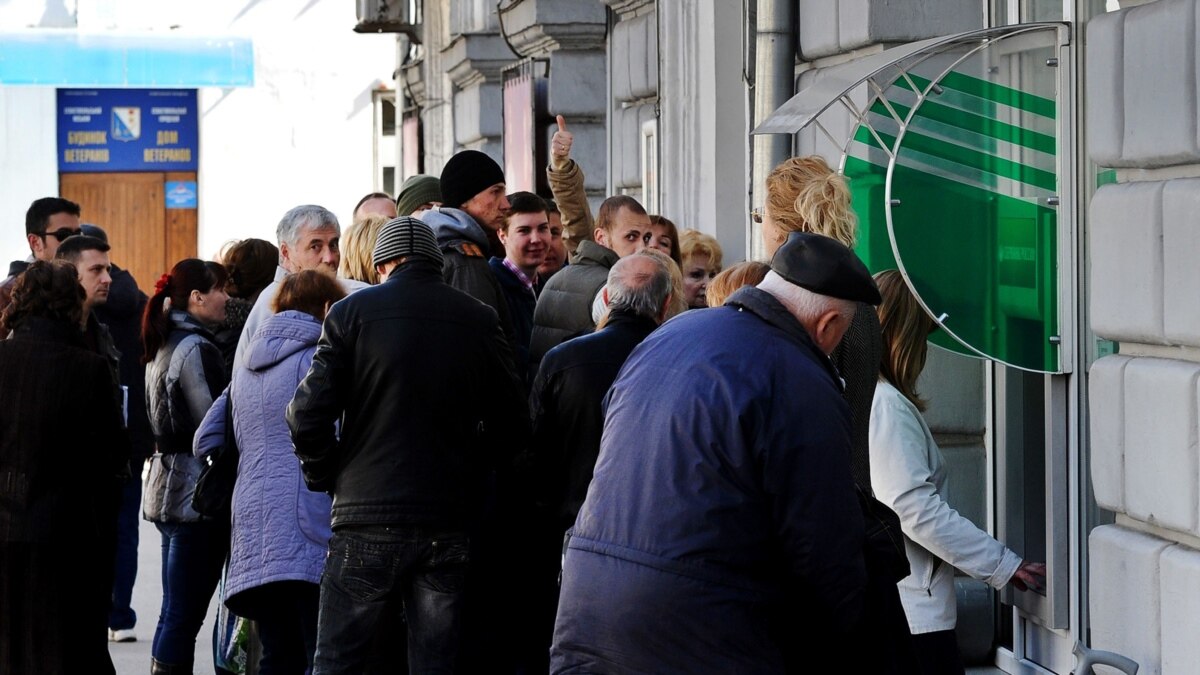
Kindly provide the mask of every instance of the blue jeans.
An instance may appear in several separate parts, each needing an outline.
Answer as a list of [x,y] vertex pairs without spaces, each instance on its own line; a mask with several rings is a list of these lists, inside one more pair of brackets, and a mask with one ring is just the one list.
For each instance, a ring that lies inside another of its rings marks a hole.
[[409,673],[454,673],[458,655],[462,608],[469,558],[469,537],[463,532],[447,532],[416,528],[362,527],[340,529],[334,533],[321,583],[317,641],[314,675],[336,675],[362,672],[377,628],[403,604],[408,626],[408,653]]
[[120,502],[117,518],[117,535],[112,594],[112,604],[109,612],[108,627],[115,630],[124,629],[132,629],[136,623],[136,614],[131,606],[132,592],[136,580],[138,553],[140,518],[140,507],[142,487],[140,473],[129,477],[121,489]]
[[162,575],[163,597],[159,618],[152,647],[152,658],[166,664],[188,664],[193,663],[196,637],[203,623],[211,598],[219,580],[229,547],[229,524],[224,522],[203,521],[187,523],[155,523],[162,537]]

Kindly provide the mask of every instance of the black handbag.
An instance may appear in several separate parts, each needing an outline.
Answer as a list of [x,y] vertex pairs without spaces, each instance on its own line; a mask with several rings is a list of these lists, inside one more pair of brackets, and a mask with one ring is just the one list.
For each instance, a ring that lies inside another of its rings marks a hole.
[[892,583],[898,582],[910,574],[910,568],[906,553],[900,520],[895,512],[869,494],[862,487],[855,485],[863,515],[865,528],[864,555],[869,575],[881,577]]
[[224,441],[222,445],[206,456],[192,496],[192,507],[197,513],[214,518],[227,517],[230,511],[232,497],[237,475],[239,455],[233,428],[233,407],[232,396],[228,395],[226,400]]

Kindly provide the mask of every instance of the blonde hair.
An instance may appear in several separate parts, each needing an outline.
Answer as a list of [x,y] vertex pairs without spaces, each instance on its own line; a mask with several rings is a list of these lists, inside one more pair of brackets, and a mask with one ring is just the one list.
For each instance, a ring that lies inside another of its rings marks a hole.
[[723,253],[719,243],[714,237],[694,229],[683,230],[680,241],[681,255],[684,265],[696,254],[708,256],[709,260],[708,270],[720,272],[722,265],[722,259]]
[[834,239],[850,247],[854,247],[857,231],[857,219],[850,205],[850,192],[845,178],[831,169],[823,158],[816,155],[789,159],[774,168],[766,179],[766,203],[772,220],[780,231],[780,245],[790,232],[799,231],[823,235]]
[[916,392],[916,382],[926,363],[928,335],[938,326],[918,302],[897,270],[885,270],[874,276],[883,300],[877,309],[883,338],[883,353],[880,377],[894,386],[921,411],[925,410],[927,404]]
[[375,244],[382,226],[392,219],[386,216],[375,214],[370,214],[359,218],[348,228],[341,239],[341,257],[338,269],[338,275],[343,278],[357,280],[374,285],[380,283],[380,277],[371,261]]
[[709,307],[719,307],[736,291],[745,286],[756,285],[762,281],[770,269],[766,263],[758,261],[743,261],[732,266],[719,273],[708,285],[705,296]]

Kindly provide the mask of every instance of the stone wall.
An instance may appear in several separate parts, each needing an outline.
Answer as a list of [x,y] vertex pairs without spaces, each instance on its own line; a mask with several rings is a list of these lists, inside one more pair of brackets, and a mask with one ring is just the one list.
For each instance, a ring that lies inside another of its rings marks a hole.
[[1096,335],[1120,343],[1119,353],[1096,361],[1089,373],[1091,477],[1097,503],[1117,514],[1116,524],[1098,528],[1090,534],[1090,596],[1092,647],[1123,653],[1141,663],[1140,673],[1191,673],[1200,661],[1200,647],[1193,637],[1200,620],[1200,497],[1200,317],[1194,291],[1200,285],[1198,209],[1200,205],[1200,128],[1197,121],[1198,76],[1196,58],[1198,3],[1194,0],[1162,0],[1094,18],[1087,26],[1087,123],[1089,156],[1100,166],[1117,169],[1118,182],[1099,188],[1089,208],[1090,320]]

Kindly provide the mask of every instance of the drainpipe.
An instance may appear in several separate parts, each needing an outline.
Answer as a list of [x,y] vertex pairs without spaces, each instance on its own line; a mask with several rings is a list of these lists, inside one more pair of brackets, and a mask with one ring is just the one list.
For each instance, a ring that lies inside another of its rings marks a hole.
[[[754,128],[794,95],[796,44],[796,0],[757,0],[756,20],[753,123],[750,128]],[[793,138],[788,135],[753,135],[752,192],[752,205],[761,209],[765,199],[765,179],[774,167],[791,156]],[[756,260],[763,255],[759,225],[751,223],[748,249]]]

